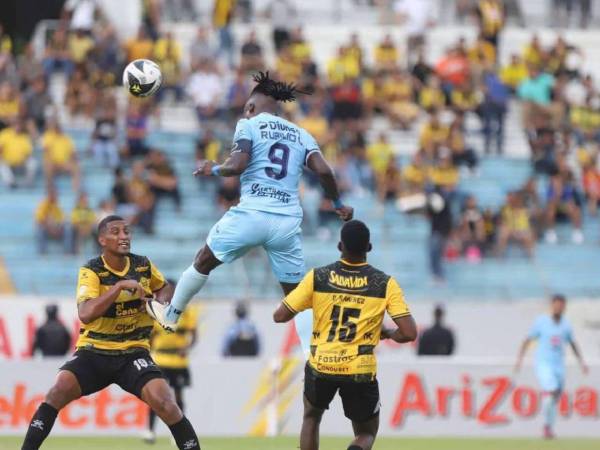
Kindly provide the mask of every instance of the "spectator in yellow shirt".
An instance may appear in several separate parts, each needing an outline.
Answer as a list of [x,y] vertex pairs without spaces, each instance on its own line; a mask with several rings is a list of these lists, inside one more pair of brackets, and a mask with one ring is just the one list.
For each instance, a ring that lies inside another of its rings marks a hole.
[[385,132],[381,132],[378,137],[378,139],[367,147],[367,158],[375,175],[376,179],[379,179],[384,176],[389,163],[390,159],[394,157],[394,152],[393,148],[389,142],[387,134]]
[[29,186],[33,184],[37,163],[32,155],[33,151],[33,144],[31,139],[25,128],[23,120],[17,120],[13,126],[5,129],[0,132],[0,178],[4,184],[12,188],[17,187],[16,176],[20,174],[24,174],[24,183]]
[[503,83],[510,87],[511,91],[514,93],[519,85],[529,76],[529,74],[527,66],[521,57],[517,54],[512,54],[511,56],[510,63],[501,68],[500,73],[500,78]]
[[17,119],[22,108],[22,104],[20,96],[17,90],[11,85],[9,81],[4,81],[0,86],[0,130],[7,127]]
[[504,255],[508,244],[512,241],[517,243],[522,248],[523,248],[529,257],[533,257],[535,242],[535,237],[532,230],[529,212],[523,204],[521,196],[518,192],[508,192],[506,202],[501,211],[497,242],[496,253],[500,256]]
[[385,100],[384,108],[393,124],[404,130],[409,130],[416,120],[419,114],[419,109],[414,100],[413,79],[407,71],[398,69],[394,69],[391,74],[388,74],[386,80],[383,85],[383,92]]
[[327,73],[330,85],[336,86],[341,84],[348,79],[356,79],[360,74],[360,66],[359,61],[356,57],[352,55],[349,48],[342,46],[338,48],[337,56],[330,59],[327,65]]
[[350,38],[349,44],[346,47],[346,52],[347,58],[351,60],[357,65],[358,63],[359,71],[362,71],[364,64],[364,60],[363,51],[360,43],[358,33],[353,33]]
[[68,48],[70,57],[74,64],[79,65],[85,63],[89,52],[94,48],[94,40],[82,30],[78,29],[71,33],[68,39]]
[[163,77],[163,83],[158,93],[159,102],[163,99],[165,94],[169,91],[173,92],[176,100],[179,101],[183,98],[182,75],[181,70],[181,56],[182,52],[179,42],[175,40],[171,32],[167,32],[155,42],[153,52],[155,62],[160,66]]
[[309,110],[308,115],[298,121],[298,125],[310,133],[315,139],[320,146],[324,144],[329,133],[329,128],[328,123],[317,104],[312,104]]
[[456,111],[463,113],[471,112],[475,112],[482,100],[482,95],[473,88],[472,83],[468,80],[463,81],[456,89],[452,90],[450,98],[452,108]]
[[430,114],[429,120],[422,127],[419,138],[419,149],[424,152],[427,158],[431,160],[435,159],[437,153],[442,146],[445,145],[448,135],[448,127],[440,121],[438,112],[434,110]]
[[374,52],[374,58],[376,69],[385,71],[390,70],[396,67],[399,61],[399,52],[393,41],[391,34],[386,34],[382,42],[375,47]]
[[90,208],[87,193],[80,193],[76,204],[71,213],[71,222],[68,231],[69,236],[68,237],[69,249],[71,253],[75,254],[79,253],[80,248],[83,243],[91,237],[94,233],[96,222],[96,214],[92,208]]
[[212,19],[212,24],[214,28],[218,33],[219,37],[219,55],[225,54],[228,63],[230,67],[233,67],[234,40],[231,30],[231,24],[235,11],[237,0],[214,0]]
[[523,59],[526,65],[529,66],[539,67],[542,62],[547,58],[546,53],[542,47],[538,35],[534,34],[529,44],[525,48],[523,52]]
[[37,245],[39,254],[46,254],[48,249],[48,244],[50,240],[62,240],[65,238],[64,221],[64,214],[58,202],[56,191],[53,186],[49,186],[47,196],[38,206],[35,213],[35,221],[37,229]]
[[423,87],[421,89],[418,96],[420,106],[424,109],[428,111],[442,109],[445,105],[445,96],[441,88],[441,83],[438,77],[432,74],[430,74],[427,80],[427,84]]
[[126,53],[126,57],[127,61],[132,61],[138,59],[151,59],[153,55],[154,45],[153,41],[150,38],[144,26],[140,26],[136,37],[129,39],[125,44],[124,49]]
[[454,191],[459,181],[459,173],[452,161],[452,155],[449,149],[443,148],[439,153],[437,164],[430,169],[429,173],[430,183],[435,186],[443,187],[445,192],[449,192]]
[[485,37],[480,34],[472,47],[469,48],[467,52],[467,57],[470,64],[471,77],[477,84],[481,79],[483,72],[487,70],[492,70],[496,67],[497,57],[496,48]]
[[78,192],[80,185],[80,170],[73,140],[68,135],[64,133],[56,119],[52,119],[49,124],[46,131],[42,136],[41,142],[43,151],[43,166],[46,179],[48,183],[53,184],[56,176],[62,174],[69,174],[72,178],[73,191]]
[[453,164],[458,166],[465,165],[473,172],[474,172],[478,162],[477,156],[474,150],[467,146],[465,137],[464,114],[460,113],[457,113],[449,128],[447,147],[451,151]]
[[410,163],[403,168],[402,173],[402,181],[403,187],[402,191],[407,194],[411,194],[424,193],[427,181],[427,174],[428,170],[425,164],[421,153],[417,151],[414,155]]

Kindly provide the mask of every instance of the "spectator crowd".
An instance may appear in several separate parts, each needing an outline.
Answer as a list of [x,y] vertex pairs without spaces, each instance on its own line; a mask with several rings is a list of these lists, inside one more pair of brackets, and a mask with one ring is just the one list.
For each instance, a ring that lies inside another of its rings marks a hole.
[[[426,29],[430,22],[426,14],[418,20],[398,6],[397,17],[411,24],[408,50],[390,34],[385,34],[373,49],[365,49],[358,34],[351,34],[322,67],[317,64],[303,28],[294,24],[298,13],[292,0],[273,0],[265,12],[271,23],[275,62],[268,66],[264,43],[251,30],[241,42],[235,42],[231,30],[236,14],[246,21],[247,10],[231,1],[215,0],[210,25],[199,26],[186,59],[179,41],[161,25],[161,2],[148,2],[139,32],[124,43],[99,10],[83,20],[77,2],[68,2],[58,26],[50,33],[42,60],[34,58],[31,44],[16,52],[7,34],[0,32],[0,178],[9,187],[32,185],[41,169],[49,192],[36,211],[39,251],[45,253],[49,239],[64,242],[66,252],[77,252],[93,231],[95,221],[113,211],[123,215],[145,232],[153,234],[157,200],[169,196],[178,211],[183,206],[176,171],[164,152],[146,144],[152,115],[165,104],[183,101],[193,105],[202,132],[196,146],[196,159],[224,160],[229,149],[218,130],[231,130],[251,89],[250,73],[268,68],[278,76],[314,93],[284,107],[285,117],[310,131],[335,167],[343,195],[375,195],[384,207],[420,198],[410,210],[424,213],[431,221],[430,259],[433,276],[440,281],[445,277],[441,260],[462,257],[477,263],[484,257],[505,255],[509,243],[516,243],[528,257],[534,257],[537,240],[557,243],[556,222],[571,223],[573,243],[583,243],[582,222],[587,214],[596,215],[600,192],[598,149],[600,142],[600,106],[594,78],[582,71],[583,52],[559,35],[551,46],[545,46],[537,35],[504,65],[498,57],[506,15],[504,2],[497,0],[474,1],[470,11],[479,31],[476,39],[450,42],[439,60],[429,60]],[[469,181],[480,176],[480,159],[505,153],[505,120],[509,108],[521,108],[524,129],[530,149],[532,176],[521,188],[507,193],[504,205],[496,210],[482,208],[469,190]],[[141,58],[154,59],[161,67],[165,82],[158,95],[148,101],[130,98],[121,118],[115,94],[125,62]],[[62,127],[48,88],[57,72],[66,78],[64,105],[70,117],[85,117],[94,124],[89,149],[77,149]],[[82,184],[81,150],[86,150],[97,166],[109,167],[115,175],[111,190],[96,210],[90,206]],[[54,187],[56,177],[70,176],[73,190],[79,194],[76,206],[67,220]],[[237,202],[240,187],[235,179],[218,180],[215,202],[224,210]],[[418,139],[408,162],[397,156],[391,135],[416,132]],[[333,215],[330,202],[320,199],[316,227],[325,230]],[[318,189],[316,180],[307,173],[305,192]],[[183,2],[187,17],[197,17],[191,2]],[[387,131],[369,132],[383,122]],[[179,9],[170,10],[166,16],[178,17]],[[36,158],[35,148],[41,149],[42,158]]]

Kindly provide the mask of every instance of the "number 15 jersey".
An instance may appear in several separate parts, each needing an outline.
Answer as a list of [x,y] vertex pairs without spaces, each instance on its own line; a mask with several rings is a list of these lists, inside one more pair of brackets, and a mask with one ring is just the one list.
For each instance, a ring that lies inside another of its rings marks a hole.
[[256,210],[299,217],[303,217],[299,200],[298,187],[303,168],[311,153],[320,151],[315,139],[305,130],[286,120],[268,113],[262,113],[249,119],[238,120],[234,136],[232,153],[245,151],[250,157],[249,164],[241,176],[241,197],[238,208]]
[[294,291],[289,294],[284,301],[285,306],[294,313],[313,308],[313,331],[311,343],[309,364],[318,372],[326,376],[362,378],[373,379],[376,374],[376,359],[374,350],[380,339],[381,329],[385,311],[393,318],[397,318],[410,315],[403,293],[395,279],[366,263],[355,265],[342,260],[330,265],[310,270]]

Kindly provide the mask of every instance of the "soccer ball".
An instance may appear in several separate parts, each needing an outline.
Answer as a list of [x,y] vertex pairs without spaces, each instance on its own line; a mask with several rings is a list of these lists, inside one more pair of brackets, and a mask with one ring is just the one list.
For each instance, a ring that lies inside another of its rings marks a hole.
[[137,59],[128,64],[123,73],[123,85],[133,96],[140,97],[147,97],[152,95],[160,88],[162,81],[162,74],[158,65],[151,60],[143,59]]

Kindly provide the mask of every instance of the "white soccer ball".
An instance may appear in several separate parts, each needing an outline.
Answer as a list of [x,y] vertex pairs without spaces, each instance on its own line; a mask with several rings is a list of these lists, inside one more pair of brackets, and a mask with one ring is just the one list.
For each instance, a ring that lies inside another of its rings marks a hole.
[[133,96],[140,97],[147,97],[152,95],[160,88],[162,81],[162,74],[158,65],[151,60],[143,59],[137,59],[128,64],[123,73],[123,85]]

